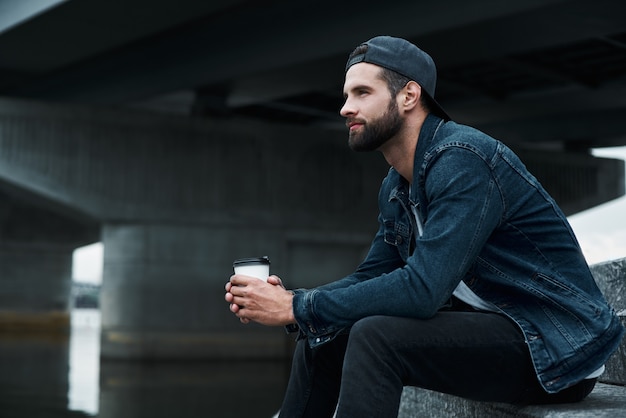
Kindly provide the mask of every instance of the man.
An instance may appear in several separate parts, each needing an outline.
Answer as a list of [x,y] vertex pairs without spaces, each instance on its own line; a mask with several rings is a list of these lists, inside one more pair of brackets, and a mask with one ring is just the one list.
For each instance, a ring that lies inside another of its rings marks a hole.
[[235,274],[226,285],[226,302],[243,323],[254,321],[268,325],[287,325],[297,328],[300,334],[281,417],[330,417],[337,407],[337,417],[397,417],[402,386],[411,385],[478,400],[523,403],[574,402],[582,399],[591,391],[609,356],[618,346],[624,330],[597,287],[566,218],[549,195],[512,152],[500,142],[472,128],[454,123],[434,99],[436,68],[430,56],[404,39],[382,36],[371,39],[355,49],[347,61],[344,88],[345,103],[340,113],[347,119],[350,147],[357,151],[381,151],[391,168],[379,191],[379,228],[366,258],[351,276],[311,290],[286,291],[277,276],[271,276],[268,283]]

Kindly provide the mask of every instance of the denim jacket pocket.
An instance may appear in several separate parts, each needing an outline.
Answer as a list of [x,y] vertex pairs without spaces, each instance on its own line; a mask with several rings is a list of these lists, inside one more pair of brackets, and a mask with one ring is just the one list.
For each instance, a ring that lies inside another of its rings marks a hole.
[[[596,319],[603,313],[603,306],[594,301],[583,293],[575,290],[571,285],[567,286],[547,275],[541,273],[537,273],[532,278],[533,282],[538,283],[544,291],[550,295],[558,302],[562,305],[573,302],[577,312],[582,312],[585,317]],[[546,296],[543,293],[542,297]]]
[[388,244],[396,247],[403,261],[406,261],[409,255],[411,235],[409,226],[403,223],[390,220],[383,221],[384,227],[384,242]]
[[[553,341],[559,338],[555,333],[560,334],[560,338],[567,342],[572,350],[576,350],[590,342],[601,329],[594,329],[603,327],[604,321],[598,321],[603,312],[602,307],[570,286],[569,287],[549,276],[541,273],[536,273],[532,278],[532,282],[537,284],[533,291],[538,296],[538,302],[547,318],[555,327],[543,331],[550,335]],[[561,345],[561,352],[567,352]]]

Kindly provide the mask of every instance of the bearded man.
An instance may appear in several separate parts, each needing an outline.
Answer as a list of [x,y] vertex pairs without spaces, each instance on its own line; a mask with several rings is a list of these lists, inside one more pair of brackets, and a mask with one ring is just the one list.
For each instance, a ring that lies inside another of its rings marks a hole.
[[570,226],[556,203],[511,150],[499,141],[475,129],[453,122],[434,98],[436,75],[435,64],[428,54],[404,39],[380,35],[355,48],[347,61],[344,88],[345,103],[341,110],[349,130],[349,146],[356,151],[380,151],[391,167],[379,191],[379,227],[367,256],[352,275],[313,289],[286,290],[276,275],[265,281],[234,274],[224,288],[230,309],[241,321],[288,327],[300,333],[280,417],[341,417],[397,417],[403,386],[411,385],[477,400],[528,404],[580,401],[590,393],[609,356],[616,350],[625,330],[597,287]]

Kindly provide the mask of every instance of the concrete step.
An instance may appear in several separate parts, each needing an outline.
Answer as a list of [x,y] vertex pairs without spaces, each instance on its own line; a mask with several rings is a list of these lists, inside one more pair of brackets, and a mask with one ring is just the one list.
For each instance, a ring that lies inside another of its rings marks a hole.
[[599,383],[588,397],[580,403],[567,404],[532,406],[519,406],[501,403],[491,403],[472,401],[452,396],[413,387],[406,387],[403,392],[398,418],[419,418],[423,417],[436,418],[486,418],[490,417],[533,418],[598,418],[602,417],[613,418],[626,416],[626,387]]
[[[592,265],[591,269],[597,283],[609,303],[616,311],[620,317],[623,325],[626,326],[626,258]],[[620,385],[626,385],[626,338],[624,338],[616,352],[609,360],[606,365],[606,370],[599,380],[603,382]]]

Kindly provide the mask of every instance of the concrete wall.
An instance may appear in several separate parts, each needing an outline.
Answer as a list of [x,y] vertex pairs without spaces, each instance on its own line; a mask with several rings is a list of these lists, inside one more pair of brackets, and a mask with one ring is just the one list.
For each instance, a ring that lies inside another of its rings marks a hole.
[[[250,223],[251,219],[276,225],[294,225],[318,221],[323,224],[334,219],[337,224],[355,224],[369,215],[376,204],[368,193],[376,190],[387,168],[379,154],[353,154],[348,150],[346,132],[283,127],[243,120],[216,121],[158,114],[37,104],[0,100],[0,178],[39,193],[102,220],[182,221],[215,224]],[[338,215],[352,214],[339,222]],[[358,211],[353,211],[356,203],[362,205]]]

